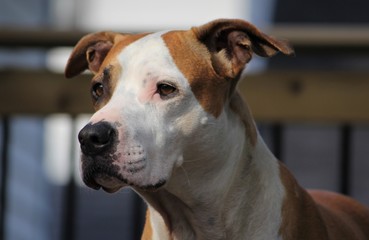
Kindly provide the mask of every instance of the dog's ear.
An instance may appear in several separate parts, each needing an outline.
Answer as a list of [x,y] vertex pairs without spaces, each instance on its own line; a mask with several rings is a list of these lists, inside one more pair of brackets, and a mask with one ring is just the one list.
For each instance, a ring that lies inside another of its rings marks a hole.
[[89,69],[95,74],[99,69],[106,56],[113,46],[115,38],[118,34],[113,32],[98,32],[100,33],[95,33],[84,36],[77,44],[73,50],[65,68],[65,77],[69,78],[73,77],[83,72],[84,70]]
[[234,78],[240,75],[244,67],[251,59],[253,52],[263,57],[270,57],[280,52],[287,55],[293,55],[294,51],[290,45],[285,41],[277,40],[261,32],[253,25],[246,21],[235,19],[219,19],[198,27],[192,28],[199,41],[206,45],[211,55],[213,67],[218,74],[222,73],[226,75],[226,77]]

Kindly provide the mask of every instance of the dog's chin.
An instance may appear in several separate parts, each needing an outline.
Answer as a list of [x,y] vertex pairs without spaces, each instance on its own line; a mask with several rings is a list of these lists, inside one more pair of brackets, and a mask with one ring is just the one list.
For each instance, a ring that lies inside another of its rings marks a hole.
[[96,178],[95,176],[95,181],[98,185],[102,186],[101,187],[105,192],[112,193],[116,192],[122,188],[127,185],[125,182],[117,178],[117,177],[100,174]]
[[105,192],[112,193],[116,192],[122,188],[127,185],[125,181],[122,180],[117,177],[101,173],[97,173],[99,174],[94,174],[93,176],[89,175],[84,175],[83,180],[84,178],[84,183],[89,187],[93,189],[98,190],[102,188]]

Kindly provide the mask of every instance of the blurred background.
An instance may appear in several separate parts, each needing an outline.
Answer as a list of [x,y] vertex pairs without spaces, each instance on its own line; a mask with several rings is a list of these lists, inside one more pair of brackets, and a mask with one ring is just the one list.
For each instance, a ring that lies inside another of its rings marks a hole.
[[241,18],[252,22],[268,34],[290,40],[296,51],[296,58],[278,56],[268,61],[256,57],[244,72],[244,78],[239,87],[252,109],[260,131],[273,151],[293,172],[304,187],[329,189],[351,195],[369,207],[369,13],[369,1],[363,0],[216,0],[157,1],[139,0],[132,1],[112,0],[0,0],[0,211],[0,240],[56,240],[139,239],[144,219],[145,205],[129,188],[114,194],[91,190],[82,185],[79,175],[79,147],[77,143],[77,133],[88,120],[92,110],[89,93],[89,83],[90,75],[86,74],[74,79],[65,79],[62,72],[71,49],[81,36],[89,32],[105,30],[128,32],[153,31],[167,29],[185,29],[218,18]]

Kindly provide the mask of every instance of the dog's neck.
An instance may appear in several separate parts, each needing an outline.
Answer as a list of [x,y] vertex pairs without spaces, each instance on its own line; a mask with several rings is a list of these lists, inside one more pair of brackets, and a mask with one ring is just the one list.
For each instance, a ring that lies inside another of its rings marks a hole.
[[[250,239],[258,240],[265,239],[276,239],[282,219],[281,215],[284,192],[279,175],[279,164],[258,135],[256,143],[252,145],[250,140],[245,134],[245,127],[237,114],[229,112],[219,117],[224,117],[224,125],[217,134],[222,143],[212,141],[205,145],[209,150],[194,153],[195,148],[191,148],[192,152],[184,156],[184,163],[182,167],[176,169],[171,180],[164,189],[152,193],[139,192],[149,205],[151,223],[154,239],[241,239],[243,235]],[[199,160],[199,158],[206,158],[206,160]],[[204,156],[204,152],[209,154]]]

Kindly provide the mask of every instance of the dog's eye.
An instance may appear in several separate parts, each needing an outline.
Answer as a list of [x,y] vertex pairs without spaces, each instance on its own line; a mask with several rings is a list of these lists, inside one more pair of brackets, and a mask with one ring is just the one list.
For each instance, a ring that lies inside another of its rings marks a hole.
[[103,84],[99,83],[95,83],[92,87],[91,93],[92,91],[92,97],[93,97],[95,101],[99,99],[99,98],[103,96],[104,92],[104,89]]
[[177,90],[174,86],[164,83],[159,83],[157,86],[157,90],[159,94],[163,97],[166,97],[173,93]]

